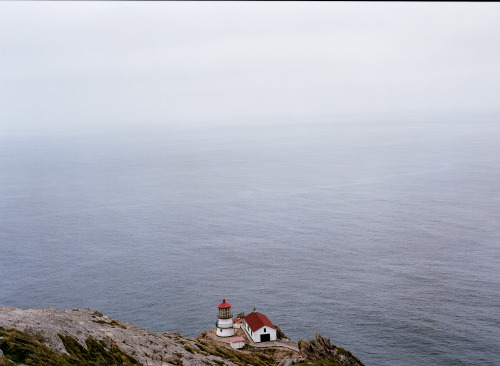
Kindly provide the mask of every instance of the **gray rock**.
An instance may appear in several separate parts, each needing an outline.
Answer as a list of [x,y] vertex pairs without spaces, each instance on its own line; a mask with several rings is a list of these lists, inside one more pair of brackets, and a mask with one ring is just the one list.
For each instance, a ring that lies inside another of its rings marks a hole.
[[323,337],[318,333],[315,338],[310,340],[309,342],[303,339],[298,341],[299,352],[302,358],[313,360],[327,360],[334,361],[340,365],[351,366],[363,366],[363,363],[355,356],[350,352],[341,348],[339,348],[331,343],[329,339]]
[[233,363],[216,356],[187,351],[187,347],[191,347],[191,350],[197,350],[196,340],[178,335],[173,336],[169,333],[163,334],[154,333],[127,323],[110,318],[93,309],[86,309],[82,310],[32,309],[24,310],[10,307],[0,306],[0,327],[17,329],[27,334],[56,352],[68,354],[61,339],[58,334],[72,337],[77,340],[79,344],[86,348],[86,339],[90,337],[103,342],[107,348],[116,345],[123,352],[133,357],[144,365],[159,366],[171,364],[171,360],[182,360],[182,364],[186,366],[200,366],[223,361],[227,365],[236,365]]
[[[14,328],[24,333],[58,353],[68,353],[59,335],[71,337],[79,343],[82,347],[87,348],[86,340],[90,337],[98,341],[107,351],[115,346],[121,351],[132,357],[144,365],[155,366],[160,366],[181,364],[185,366],[199,366],[221,364],[229,366],[235,365],[230,359],[214,356],[220,352],[206,352],[202,350],[202,343],[198,343],[195,339],[182,336],[178,333],[168,332],[161,334],[151,332],[128,323],[112,319],[95,310],[87,308],[83,310],[77,309],[68,310],[46,309],[32,309],[24,310],[10,307],[0,306],[0,327],[8,329]],[[317,359],[320,364],[325,360],[334,360],[339,364],[345,366],[363,366],[362,362],[349,352],[332,344],[329,339],[317,334],[315,338],[309,341],[299,340],[298,347],[302,359],[312,360],[313,365]],[[281,366],[291,365],[296,359],[290,358],[282,359]]]

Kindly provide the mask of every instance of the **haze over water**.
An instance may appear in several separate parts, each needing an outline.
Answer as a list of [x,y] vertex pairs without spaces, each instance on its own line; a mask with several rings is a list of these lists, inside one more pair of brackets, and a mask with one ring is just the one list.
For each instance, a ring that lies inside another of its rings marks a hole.
[[29,2],[0,1],[0,126],[0,304],[18,307],[92,308],[157,332],[172,330],[192,337],[215,325],[217,304],[225,297],[235,313],[260,310],[293,339],[310,338],[318,332],[357,355],[367,365],[499,365],[500,333],[500,68],[500,3],[202,2]]
[[357,355],[366,365],[495,365],[499,363],[500,315],[500,185],[500,125],[493,121],[363,122],[204,128],[123,130],[2,138],[0,148],[0,304],[18,307],[94,308],[109,315],[158,332],[173,330],[192,337],[215,325],[217,304],[224,298],[233,305],[233,312],[250,312],[254,305],[293,339],[310,338],[318,332]]

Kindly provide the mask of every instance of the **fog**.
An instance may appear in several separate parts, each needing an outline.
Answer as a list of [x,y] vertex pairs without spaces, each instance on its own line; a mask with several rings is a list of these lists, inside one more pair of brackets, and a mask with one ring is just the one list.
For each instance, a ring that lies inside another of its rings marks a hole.
[[500,3],[348,3],[160,2],[0,2],[0,134],[46,131],[155,126],[176,127],[287,123],[337,122],[349,120],[494,119],[499,115],[500,75]]

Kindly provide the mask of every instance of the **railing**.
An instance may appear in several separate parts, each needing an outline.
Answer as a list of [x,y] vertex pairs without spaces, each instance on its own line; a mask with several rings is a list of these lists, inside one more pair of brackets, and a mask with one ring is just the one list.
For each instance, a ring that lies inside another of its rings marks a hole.
[[218,317],[221,318],[232,318],[232,313],[231,309],[225,308],[227,309],[219,309],[218,313]]

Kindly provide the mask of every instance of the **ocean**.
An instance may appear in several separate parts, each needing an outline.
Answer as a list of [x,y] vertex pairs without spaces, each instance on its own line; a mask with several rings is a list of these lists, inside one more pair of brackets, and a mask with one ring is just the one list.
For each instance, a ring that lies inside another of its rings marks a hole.
[[193,337],[216,324],[217,305],[224,298],[232,305],[233,313],[260,311],[294,340],[313,338],[318,332],[357,355],[366,365],[500,365],[500,123],[480,121],[427,121],[403,122],[370,121],[177,128],[158,127],[74,130],[61,133],[32,133],[0,136],[0,305],[24,308],[52,307],[65,309],[89,307],[156,332],[174,331]]

